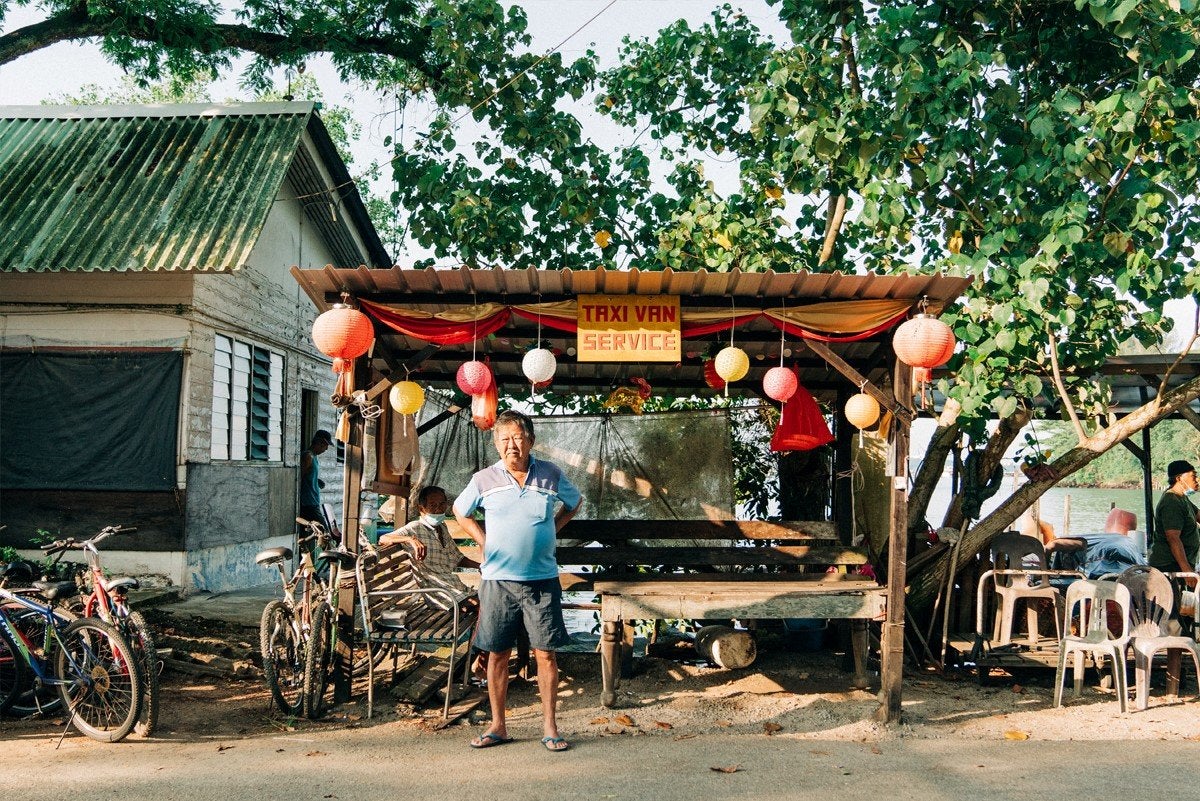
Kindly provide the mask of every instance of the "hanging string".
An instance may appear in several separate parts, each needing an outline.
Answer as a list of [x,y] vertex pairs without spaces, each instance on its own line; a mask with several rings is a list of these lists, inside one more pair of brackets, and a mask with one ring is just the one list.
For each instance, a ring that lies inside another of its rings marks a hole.
[[[780,368],[784,367],[784,352],[786,343],[785,334],[785,328],[781,325],[780,329],[781,333]],[[784,317],[786,314],[786,297],[782,299],[782,304],[781,311]]]
[[[538,297],[537,333],[534,349],[541,348],[542,316],[540,312],[541,306],[541,296],[539,292]],[[531,378],[531,387],[530,396],[531,402],[535,400],[535,395],[536,385]]]
[[478,336],[477,330],[479,313],[478,313],[476,293],[472,289],[473,325],[472,350],[472,361],[476,361],[476,347]]

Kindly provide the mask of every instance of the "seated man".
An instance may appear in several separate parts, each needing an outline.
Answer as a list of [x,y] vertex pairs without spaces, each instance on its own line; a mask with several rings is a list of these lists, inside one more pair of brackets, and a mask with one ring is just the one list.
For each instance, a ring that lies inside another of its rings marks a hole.
[[423,585],[443,587],[457,591],[468,589],[455,573],[458,567],[478,567],[478,563],[466,557],[458,548],[451,536],[445,522],[449,502],[446,492],[440,487],[431,485],[421,489],[416,499],[420,517],[393,532],[380,536],[379,545],[403,544],[410,547],[417,561],[417,571]]

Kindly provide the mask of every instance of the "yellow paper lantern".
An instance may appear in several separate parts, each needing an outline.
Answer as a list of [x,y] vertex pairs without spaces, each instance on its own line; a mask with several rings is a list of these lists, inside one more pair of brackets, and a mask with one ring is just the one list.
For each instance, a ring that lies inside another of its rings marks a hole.
[[880,416],[880,407],[877,401],[871,396],[865,393],[860,393],[853,396],[847,401],[844,411],[846,417],[849,422],[861,430],[873,426]]
[[389,401],[392,409],[401,414],[415,414],[421,407],[425,400],[425,393],[422,387],[415,382],[405,380],[394,384],[389,391]]
[[750,364],[747,354],[742,350],[734,346],[728,346],[721,350],[715,358],[714,364],[716,372],[727,384],[742,379],[748,372]]

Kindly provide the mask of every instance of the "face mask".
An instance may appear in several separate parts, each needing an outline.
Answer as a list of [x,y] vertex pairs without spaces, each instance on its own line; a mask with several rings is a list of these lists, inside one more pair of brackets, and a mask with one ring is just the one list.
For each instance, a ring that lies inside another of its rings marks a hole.
[[421,521],[432,527],[443,523],[446,518],[446,514],[438,514],[426,513],[421,516]]
[[1185,490],[1185,496],[1191,496],[1195,494],[1196,494],[1197,490],[1195,489],[1189,488]]

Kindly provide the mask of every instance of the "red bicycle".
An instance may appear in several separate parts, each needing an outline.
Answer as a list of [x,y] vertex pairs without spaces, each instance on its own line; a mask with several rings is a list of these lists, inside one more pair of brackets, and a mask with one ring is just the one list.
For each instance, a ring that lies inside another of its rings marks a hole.
[[133,731],[144,738],[149,736],[156,730],[159,707],[159,665],[156,646],[148,625],[141,613],[130,609],[127,594],[141,585],[135,577],[105,577],[97,545],[112,536],[137,531],[132,527],[107,526],[89,540],[77,542],[72,538],[57,541],[41,548],[49,555],[60,555],[68,550],[82,550],[87,558],[87,569],[76,571],[76,580],[85,596],[72,600],[73,611],[84,617],[98,618],[116,627],[129,643],[137,659],[142,691],[139,701],[139,714]]

